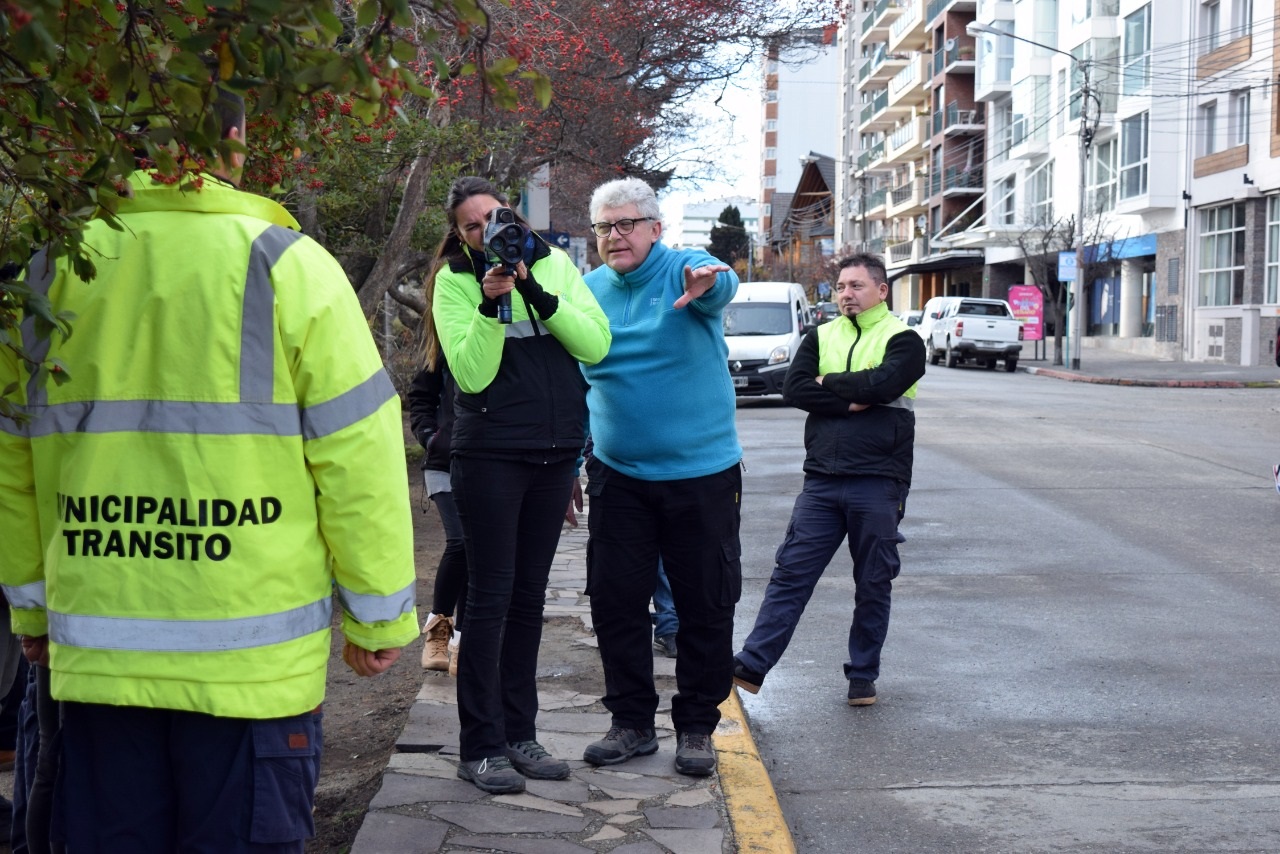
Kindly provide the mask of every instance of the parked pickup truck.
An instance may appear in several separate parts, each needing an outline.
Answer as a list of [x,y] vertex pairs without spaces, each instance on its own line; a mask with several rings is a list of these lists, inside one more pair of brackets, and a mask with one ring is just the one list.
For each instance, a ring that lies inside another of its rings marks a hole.
[[947,367],[955,367],[964,361],[972,359],[990,369],[994,369],[998,360],[1003,360],[1006,372],[1014,372],[1022,346],[1023,332],[1021,323],[1013,314],[1007,301],[993,299],[961,298],[946,306],[940,317],[935,320],[926,347],[930,363],[937,365],[945,355]]

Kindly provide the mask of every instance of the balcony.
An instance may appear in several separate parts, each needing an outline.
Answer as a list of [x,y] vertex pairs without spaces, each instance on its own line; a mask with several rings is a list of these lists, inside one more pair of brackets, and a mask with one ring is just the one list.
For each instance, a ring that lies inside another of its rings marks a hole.
[[890,27],[888,42],[888,49],[892,51],[903,50],[926,50],[928,46],[928,32],[925,28],[923,15],[924,7],[922,0],[907,0],[902,5],[902,10]]
[[891,24],[901,14],[901,5],[899,0],[878,0],[872,10],[867,14],[862,23],[862,35],[864,43],[867,39],[887,38]]
[[984,191],[984,170],[982,166],[977,166],[965,169],[955,166],[945,168],[941,185],[941,190],[944,197],[959,196],[979,194]]
[[867,195],[866,209],[868,217],[873,218],[884,218],[886,204],[888,196],[888,190],[885,188],[873,191]]
[[930,24],[942,14],[948,11],[972,13],[976,11],[976,0],[931,0],[926,8],[924,20],[926,24]]
[[888,92],[885,88],[873,93],[871,100],[862,105],[859,116],[859,129],[864,132],[876,129],[888,129],[892,124],[892,120],[885,116],[884,112],[888,104]]
[[892,189],[888,196],[886,215],[890,218],[913,216],[924,211],[927,206],[928,198],[926,194],[927,182],[925,176],[917,176],[901,186]]
[[921,261],[930,254],[930,242],[928,237],[924,236],[901,242],[890,244],[885,260],[886,266],[891,268]]
[[885,141],[882,139],[874,144],[866,151],[867,159],[867,169],[874,169],[882,165],[885,156],[886,146]]
[[929,54],[917,53],[888,81],[889,105],[917,106],[926,103],[929,97],[929,88],[926,84],[926,71]]
[[886,144],[886,163],[890,165],[902,162],[909,162],[919,158],[924,144],[928,138],[927,129],[929,120],[923,116],[917,116],[895,129],[889,137]]
[[961,42],[954,39],[947,39],[952,43],[950,47],[934,52],[933,63],[933,72],[935,76],[941,72],[973,75],[976,69],[975,54],[975,44],[971,41]]
[[947,137],[980,134],[985,131],[985,115],[982,107],[960,108],[959,103],[954,101],[946,106],[944,117],[944,131]]
[[869,76],[871,63],[870,60],[862,60],[858,61],[857,79],[859,83],[865,82]]
[[885,50],[883,43],[875,53],[869,63],[871,67],[868,77],[872,81],[880,83],[886,83],[895,78],[897,74],[905,69],[914,57],[908,53],[891,53]]

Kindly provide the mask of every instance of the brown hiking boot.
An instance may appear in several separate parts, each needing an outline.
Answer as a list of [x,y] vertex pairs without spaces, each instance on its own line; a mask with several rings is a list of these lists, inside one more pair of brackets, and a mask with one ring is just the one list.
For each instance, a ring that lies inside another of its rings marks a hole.
[[450,617],[432,613],[422,629],[425,639],[422,655],[422,667],[427,670],[442,671],[447,671],[449,667],[448,643],[453,631],[453,623]]

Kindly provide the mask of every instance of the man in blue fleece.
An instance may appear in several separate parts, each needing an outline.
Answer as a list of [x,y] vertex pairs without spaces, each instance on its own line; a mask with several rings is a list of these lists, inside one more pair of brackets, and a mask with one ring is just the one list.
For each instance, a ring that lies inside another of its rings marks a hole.
[[591,196],[590,215],[603,265],[584,278],[609,319],[613,342],[607,357],[584,369],[595,455],[587,464],[589,506],[588,593],[606,679],[604,703],[613,716],[609,734],[585,748],[584,760],[595,765],[611,765],[658,750],[654,719],[659,699],[654,686],[648,607],[661,557],[680,618],[672,718],[677,734],[676,771],[693,776],[710,775],[716,766],[710,736],[719,721],[718,707],[732,689],[732,621],[741,586],[740,540],[741,452],[735,425],[735,396],[728,370],[721,315],[739,287],[734,272],[701,249],[672,250],[661,243],[661,215],[654,191],[640,179],[626,178],[603,184]]

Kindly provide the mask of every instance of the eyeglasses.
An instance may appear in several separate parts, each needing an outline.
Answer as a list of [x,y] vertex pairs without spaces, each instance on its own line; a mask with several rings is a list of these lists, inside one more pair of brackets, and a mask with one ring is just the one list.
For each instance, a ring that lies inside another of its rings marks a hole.
[[608,238],[615,227],[619,235],[628,235],[634,230],[635,224],[641,222],[654,221],[653,217],[641,217],[637,218],[624,218],[614,222],[602,222],[592,223],[591,227],[597,237]]

